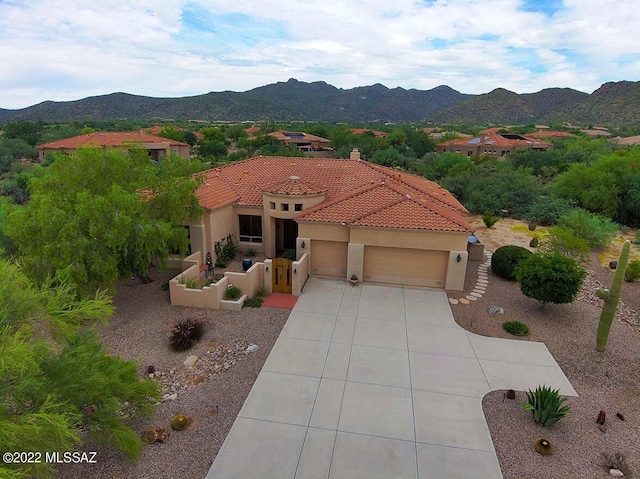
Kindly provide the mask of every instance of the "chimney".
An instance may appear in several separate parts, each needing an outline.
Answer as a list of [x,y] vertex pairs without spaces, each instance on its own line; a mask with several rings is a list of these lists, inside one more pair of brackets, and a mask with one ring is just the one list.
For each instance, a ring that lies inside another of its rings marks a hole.
[[360,158],[360,154],[358,150],[358,148],[354,148],[352,152],[350,154],[350,160],[358,161],[362,158]]

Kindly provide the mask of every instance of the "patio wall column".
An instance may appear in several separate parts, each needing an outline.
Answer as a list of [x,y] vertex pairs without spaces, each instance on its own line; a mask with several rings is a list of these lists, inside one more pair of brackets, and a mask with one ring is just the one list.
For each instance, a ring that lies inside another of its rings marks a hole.
[[[465,279],[466,269],[468,258],[468,251],[450,251],[448,261],[445,286],[445,290],[456,291],[463,291]],[[459,257],[461,261],[457,261]]]
[[348,245],[347,272],[346,279],[350,280],[351,276],[353,275],[357,276],[360,282],[363,282],[364,262],[364,244],[350,243]]

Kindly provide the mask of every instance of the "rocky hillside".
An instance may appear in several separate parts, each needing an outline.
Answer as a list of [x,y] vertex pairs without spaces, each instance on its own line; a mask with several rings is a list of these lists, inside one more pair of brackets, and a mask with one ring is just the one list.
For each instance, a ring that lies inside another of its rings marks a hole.
[[621,82],[604,84],[591,95],[567,88],[552,88],[529,94],[519,94],[500,88],[486,94],[474,95],[463,94],[447,86],[440,86],[427,91],[399,88],[390,89],[380,84],[349,89],[340,89],[321,81],[309,83],[291,79],[242,92],[212,92],[197,96],[174,98],[157,98],[118,93],[65,102],[45,102],[19,110],[0,109],[0,121],[23,120],[59,122],[87,119],[165,119],[221,121],[262,121],[381,122],[421,122],[487,124],[518,124],[567,121],[613,125],[640,125],[640,82]]

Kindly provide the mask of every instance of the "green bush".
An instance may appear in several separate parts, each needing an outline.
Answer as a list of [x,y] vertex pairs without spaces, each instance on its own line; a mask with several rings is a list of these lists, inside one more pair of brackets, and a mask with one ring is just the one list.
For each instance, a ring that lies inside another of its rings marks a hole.
[[600,248],[605,246],[611,242],[615,237],[618,230],[618,225],[610,220],[600,216],[591,213],[583,209],[577,208],[560,218],[558,224],[568,230],[574,235],[586,241],[591,248]]
[[532,255],[532,253],[524,247],[512,245],[509,245],[498,248],[493,254],[491,260],[491,265],[492,271],[501,277],[512,281],[516,279],[515,271],[520,262]]
[[240,298],[242,294],[240,288],[233,286],[232,287],[227,289],[225,293],[224,298],[228,300],[236,300]]
[[509,322],[504,322],[502,326],[504,330],[510,334],[517,336],[527,336],[530,332],[529,328],[526,324],[519,321],[511,321]]
[[557,254],[574,259],[580,263],[588,263],[590,259],[590,247],[587,241],[574,235],[571,231],[566,228],[560,226],[556,226],[548,229],[548,234],[544,239],[539,250],[542,254],[551,255]]
[[294,250],[285,250],[282,255],[282,258],[292,260],[290,261],[295,261],[296,259],[296,254]]
[[264,300],[264,298],[259,296],[255,296],[253,297],[245,300],[243,307],[246,307],[257,308],[261,307]]
[[491,228],[499,219],[498,217],[494,215],[491,211],[485,211],[482,217],[482,219],[487,228]]
[[516,270],[516,276],[523,294],[544,304],[548,302],[559,304],[569,303],[574,301],[586,276],[586,271],[580,267],[574,259],[559,255],[547,255],[533,254],[520,263]]
[[534,421],[542,426],[548,426],[553,424],[563,418],[570,410],[570,406],[562,406],[567,399],[559,396],[559,390],[553,390],[549,387],[545,386],[538,386],[535,391],[529,390],[526,392],[528,401],[523,404],[524,409],[532,411]]
[[575,209],[575,205],[569,200],[552,195],[548,196],[545,195],[538,197],[530,207],[524,217],[529,220],[534,220],[541,225],[555,225],[561,217]]
[[539,238],[537,237],[533,237],[529,243],[530,247],[535,248],[537,248],[539,244]]
[[637,260],[630,261],[627,266],[625,272],[625,281],[630,282],[636,281],[636,280],[640,279],[640,260],[636,259]]
[[258,288],[257,292],[256,290],[255,296],[262,298],[266,297],[267,295],[268,294],[266,289],[264,288]]

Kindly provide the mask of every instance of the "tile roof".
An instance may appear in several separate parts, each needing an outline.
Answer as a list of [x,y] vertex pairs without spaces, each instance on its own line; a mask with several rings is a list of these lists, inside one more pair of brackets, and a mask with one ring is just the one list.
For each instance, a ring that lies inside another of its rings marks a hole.
[[74,149],[82,147],[91,147],[122,146],[131,143],[161,143],[168,144],[172,146],[188,146],[188,144],[150,134],[144,131],[138,131],[134,132],[96,132],[77,136],[43,144],[36,147],[39,149]]
[[293,175],[283,181],[277,182],[271,185],[267,185],[263,189],[264,192],[286,195],[294,195],[317,194],[328,191],[326,187],[310,183],[303,180],[297,176]]
[[321,143],[327,143],[331,142],[328,139],[307,133],[290,131],[279,130],[271,133],[269,135],[274,137],[281,141],[294,142],[292,143],[300,142],[304,142],[313,141]]
[[367,128],[355,128],[351,130],[351,132],[356,135],[362,135],[369,132],[373,134],[376,137],[380,138],[384,138],[389,135],[387,134],[389,133],[385,132],[374,130]]
[[552,144],[533,138],[524,136],[505,133],[499,134],[492,129],[484,131],[480,136],[469,139],[456,139],[437,144],[440,146],[483,146],[485,145],[493,147],[507,147],[522,146],[542,148],[552,148]]
[[359,226],[464,232],[474,231],[459,210],[453,210],[436,202],[415,194],[403,185],[392,180],[371,184],[304,211],[296,217],[296,221],[309,222],[321,222],[344,223],[348,225]]
[[[472,231],[464,217],[467,211],[449,192],[433,182],[421,177],[364,161],[345,159],[326,159],[264,156],[252,158],[222,166],[204,172],[205,182],[199,189],[197,194],[203,207],[212,210],[233,203],[243,206],[262,206],[264,190],[293,195],[295,191],[319,192],[325,190],[325,202],[300,213],[296,218],[305,221],[341,222],[363,225],[368,221],[374,226],[383,226],[395,228],[434,229],[450,231]],[[415,219],[410,220],[403,208],[414,211]],[[396,206],[407,201],[404,207]],[[292,176],[299,178],[292,180]]]

